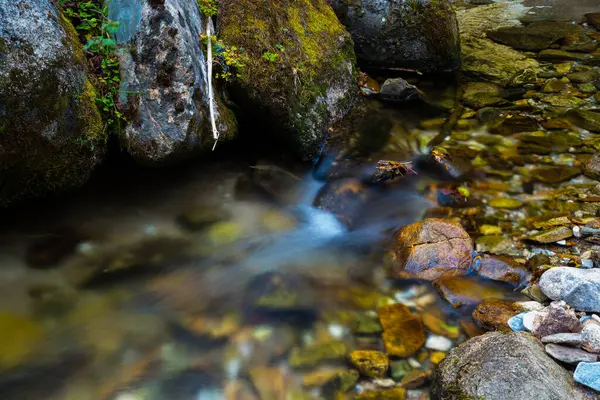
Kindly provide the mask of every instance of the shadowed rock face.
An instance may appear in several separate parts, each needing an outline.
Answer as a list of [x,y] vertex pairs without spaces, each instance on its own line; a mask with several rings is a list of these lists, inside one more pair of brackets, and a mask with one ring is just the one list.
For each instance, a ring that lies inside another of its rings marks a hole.
[[529,334],[517,332],[507,333],[494,332],[473,338],[452,350],[440,365],[435,374],[432,392],[432,399],[457,400],[467,398],[493,400],[515,399],[532,400],[584,399],[586,395],[579,387],[575,387],[572,375],[546,355],[542,345]]
[[368,66],[386,68],[401,68],[414,69],[426,72],[448,72],[457,70],[460,66],[460,51],[458,25],[449,1],[443,0],[352,0],[332,0],[332,5],[341,22],[347,27],[354,41],[358,59],[360,63]]
[[[205,30],[205,22],[195,1],[167,0],[162,2],[125,0],[109,1],[110,17],[121,24],[116,38],[123,44],[129,44],[121,55],[122,100],[126,105],[128,125],[123,135],[123,143],[129,153],[141,163],[151,164],[168,162],[188,157],[203,151],[210,151],[214,143],[209,117],[208,84],[206,57],[201,47],[200,36]],[[216,125],[220,135],[220,143],[229,140],[236,134],[237,124],[231,111],[224,106],[215,88],[215,103]]]
[[470,266],[472,259],[473,246],[471,238],[459,223],[447,220],[432,218],[424,221],[406,226],[395,234],[395,248],[393,256],[395,260],[393,271],[394,277],[434,280],[446,273],[451,273],[459,275],[465,275]]
[[42,195],[48,192],[77,186],[85,182],[94,168],[101,160],[106,140],[99,114],[94,102],[95,93],[87,78],[84,56],[74,29],[50,0],[25,1],[0,0],[0,205],[4,205],[24,197]]

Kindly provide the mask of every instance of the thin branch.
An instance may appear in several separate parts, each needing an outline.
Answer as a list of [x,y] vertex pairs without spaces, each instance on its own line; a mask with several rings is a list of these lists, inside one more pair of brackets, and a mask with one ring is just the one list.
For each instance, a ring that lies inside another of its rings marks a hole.
[[207,48],[208,79],[209,110],[213,137],[215,141],[212,150],[214,151],[219,138],[219,133],[216,126],[214,107],[213,100],[214,102],[214,97],[212,85],[212,42],[211,38],[212,30],[212,19],[209,17],[207,17],[207,21],[206,30],[208,39]]

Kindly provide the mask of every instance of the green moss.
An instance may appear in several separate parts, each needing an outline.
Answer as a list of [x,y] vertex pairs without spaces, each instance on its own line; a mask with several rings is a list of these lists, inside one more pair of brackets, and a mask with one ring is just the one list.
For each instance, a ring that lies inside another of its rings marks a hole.
[[[355,73],[355,59],[352,41],[325,0],[297,0],[288,4],[273,0],[262,2],[247,0],[226,0],[221,2],[219,36],[226,45],[242,49],[246,52],[247,60],[244,70],[238,77],[236,92],[240,104],[251,103],[252,107],[272,122],[272,127],[292,134],[296,143],[305,148],[313,146],[316,138],[326,132],[329,122],[335,117],[327,103],[327,91],[334,86],[344,86]],[[354,94],[339,96],[334,107],[343,114],[354,100]],[[277,54],[277,57],[264,57],[265,54]]]
[[[73,28],[67,20],[61,16],[59,22],[65,33],[64,44],[67,49],[58,53],[59,57],[48,64],[44,70],[13,69],[0,80],[0,97],[5,100],[6,109],[11,117],[0,120],[3,135],[0,139],[0,146],[9,149],[10,156],[3,157],[0,161],[0,206],[20,198],[43,194],[50,191],[78,186],[86,181],[93,168],[99,161],[101,153],[100,148],[106,141],[99,112],[94,103],[94,88],[85,77],[85,58]],[[33,57],[26,47],[4,48],[9,52],[15,52],[26,61]],[[68,84],[62,81],[67,78]]]

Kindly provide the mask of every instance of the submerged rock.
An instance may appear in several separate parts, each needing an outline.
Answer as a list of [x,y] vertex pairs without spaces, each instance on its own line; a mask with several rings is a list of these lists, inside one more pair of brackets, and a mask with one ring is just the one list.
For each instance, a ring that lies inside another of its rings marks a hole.
[[461,71],[468,75],[497,83],[504,86],[508,85],[526,70],[537,71],[539,64],[536,60],[529,58],[521,52],[504,45],[496,43],[486,37],[486,31],[501,28],[521,25],[518,20],[509,18],[513,14],[510,9],[510,5],[506,3],[496,3],[488,5],[468,8],[457,11],[460,32],[462,63]]
[[400,304],[394,304],[382,307],[377,310],[381,324],[384,330],[382,336],[387,354],[391,356],[406,357],[413,355],[424,345],[426,340],[425,333],[422,323],[419,317],[411,313],[407,306]]
[[566,115],[569,119],[572,122],[579,127],[593,132],[600,132],[600,112],[596,112],[589,110],[570,110]]
[[600,180],[600,156],[596,155],[591,158],[584,163],[583,162],[582,168],[583,174],[591,178],[596,180]]
[[484,255],[482,256],[480,262],[474,262],[474,270],[479,276],[490,279],[507,283],[517,287],[521,287],[527,284],[531,278],[530,272],[523,266],[510,257],[498,256]]
[[[206,56],[201,46],[200,35],[205,29],[205,22],[196,3],[183,0],[151,1],[116,0],[108,2],[110,17],[122,26],[117,36],[118,42],[125,45],[120,57],[121,69],[121,100],[124,104],[128,124],[121,139],[128,152],[138,161],[145,164],[165,163],[189,157],[212,149],[214,142],[209,113],[209,100]],[[216,126],[220,134],[219,142],[224,142],[234,137],[237,131],[237,123],[233,114],[225,105],[220,96],[219,91],[214,89]]]
[[395,249],[393,253],[394,262],[393,273],[394,277],[434,280],[446,273],[459,274],[465,274],[471,265],[473,248],[473,244],[469,235],[458,222],[447,220],[431,218],[417,223],[406,226],[398,231],[395,236]]
[[360,62],[367,66],[387,68],[404,68],[418,70],[425,72],[449,72],[457,70],[460,66],[460,49],[458,27],[455,14],[449,2],[444,0],[380,0],[376,1],[364,0],[353,1],[341,0],[332,0],[332,5],[341,22],[347,27],[354,41],[357,55]]
[[356,83],[355,56],[350,36],[339,22],[326,0],[304,0],[286,3],[275,0],[260,2],[252,0],[220,0],[219,5],[219,28],[218,35],[226,45],[243,49],[247,58],[243,69],[232,85],[232,96],[253,120],[248,121],[262,131],[266,128],[275,140],[291,145],[293,150],[306,159],[313,158],[319,150],[319,146],[328,133],[328,128],[346,114],[359,93]]
[[530,400],[578,399],[585,399],[584,394],[576,387],[570,374],[547,356],[541,344],[529,334],[516,332],[510,333],[498,333],[494,332],[473,338],[452,350],[440,364],[435,374],[432,390],[432,399],[458,400],[467,398],[493,400],[515,399]]
[[506,94],[502,88],[496,84],[485,82],[468,82],[463,89],[463,101],[466,105],[475,109],[497,105],[503,101],[503,98]]
[[410,84],[401,78],[390,78],[385,81],[382,86],[379,94],[382,99],[389,101],[408,101],[416,99],[420,96],[420,92],[416,86]]
[[450,274],[437,279],[433,284],[444,300],[451,304],[454,308],[462,310],[472,310],[481,302],[486,299],[503,297],[503,291],[497,287],[487,284],[476,277],[454,276]]
[[556,267],[548,270],[541,277],[539,283],[541,289],[545,295],[554,300],[563,300],[572,307],[579,311],[583,311],[600,312],[600,280],[600,269],[580,269],[568,267]]
[[84,235],[72,228],[61,228],[54,231],[45,237],[35,240],[27,250],[25,256],[27,264],[32,268],[43,269],[55,267],[61,261],[73,253],[80,242],[84,240]]
[[389,365],[389,359],[385,354],[378,351],[368,350],[358,350],[350,353],[349,358],[353,366],[363,375],[372,378],[382,378],[386,375]]
[[18,2],[10,0],[0,0],[0,91],[0,186],[0,207],[22,198],[44,195],[50,192],[77,187],[84,183],[102,159],[107,139],[95,101],[96,94],[86,74],[86,60],[74,28],[58,10],[55,2],[48,0],[26,0]]
[[36,353],[40,348],[43,343],[45,334],[43,326],[35,321],[21,316],[15,315],[5,312],[0,312],[0,372],[4,372],[22,365],[35,359]]
[[581,32],[581,27],[570,23],[550,22],[536,22],[524,27],[511,27],[501,28],[487,33],[488,37],[498,42],[519,50],[532,51],[540,51],[548,48],[554,43],[568,35]]
[[351,179],[341,179],[326,183],[321,189],[316,196],[313,205],[318,208],[333,213],[337,219],[352,227],[355,225],[361,214],[360,212],[365,205],[369,198],[369,187],[358,179],[349,178]]
[[345,359],[347,349],[345,344],[342,342],[331,342],[327,343],[317,344],[303,348],[296,347],[292,349],[288,359],[290,366],[299,368],[304,367],[308,367],[318,365],[323,363],[339,361]]

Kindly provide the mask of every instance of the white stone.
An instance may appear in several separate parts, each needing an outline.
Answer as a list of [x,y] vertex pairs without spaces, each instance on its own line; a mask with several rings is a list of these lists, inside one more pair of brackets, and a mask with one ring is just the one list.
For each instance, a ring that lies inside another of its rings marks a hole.
[[425,346],[427,349],[446,352],[452,348],[452,341],[445,337],[437,335],[430,335],[427,339]]

